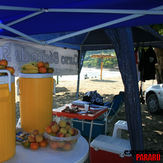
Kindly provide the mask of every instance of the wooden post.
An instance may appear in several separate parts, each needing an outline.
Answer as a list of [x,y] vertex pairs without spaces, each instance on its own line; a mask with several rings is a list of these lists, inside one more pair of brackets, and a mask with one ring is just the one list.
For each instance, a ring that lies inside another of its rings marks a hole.
[[103,58],[101,58],[101,69],[100,78],[102,81],[102,77],[103,65]]
[[100,55],[95,55],[97,54],[93,55],[92,54],[91,58],[100,58],[101,60],[101,69],[100,78],[102,81],[102,77],[103,65],[103,59],[106,58],[115,58],[115,56],[107,55],[102,54]]

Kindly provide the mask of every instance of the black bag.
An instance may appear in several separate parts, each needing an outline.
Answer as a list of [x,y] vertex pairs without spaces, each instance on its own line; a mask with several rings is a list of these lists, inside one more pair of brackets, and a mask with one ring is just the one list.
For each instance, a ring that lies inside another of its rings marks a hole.
[[103,105],[103,97],[98,93],[96,92],[98,91],[88,91],[90,92],[86,92],[83,97],[83,101],[86,101],[92,103],[90,104]]

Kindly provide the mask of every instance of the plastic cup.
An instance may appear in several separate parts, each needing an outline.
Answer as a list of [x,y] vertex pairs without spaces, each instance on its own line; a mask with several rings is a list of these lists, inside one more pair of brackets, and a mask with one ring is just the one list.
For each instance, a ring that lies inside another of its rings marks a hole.
[[90,105],[86,104],[84,106],[86,112],[88,112],[89,106]]

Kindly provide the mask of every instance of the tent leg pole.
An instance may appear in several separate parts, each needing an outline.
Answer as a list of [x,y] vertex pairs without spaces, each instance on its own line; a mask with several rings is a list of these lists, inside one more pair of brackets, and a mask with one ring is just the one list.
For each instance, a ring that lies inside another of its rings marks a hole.
[[81,48],[79,52],[78,50],[78,74],[77,83],[77,87],[76,98],[78,101],[79,97],[79,93],[80,79],[80,75],[81,61]]
[[59,76],[57,74],[57,84],[59,84]]
[[76,99],[79,99],[79,92],[80,80],[80,73],[78,73],[77,86]]
[[[131,28],[115,28],[117,29],[113,29],[107,30],[105,31],[109,38],[111,39],[117,55],[117,57],[119,68],[121,73],[124,86],[125,93],[125,97],[124,99],[125,103],[125,107],[126,119],[127,121],[130,140],[131,146],[131,150],[139,151],[143,151],[144,149],[144,143],[142,125],[141,109],[139,96],[138,81],[137,75],[135,58],[134,53],[133,41]],[[134,163],[136,163],[136,155],[133,155]]]
[[86,52],[85,50],[80,49],[80,51],[78,51],[78,75],[77,86],[76,99],[79,99],[79,93],[80,79],[80,74],[83,64],[84,59]]

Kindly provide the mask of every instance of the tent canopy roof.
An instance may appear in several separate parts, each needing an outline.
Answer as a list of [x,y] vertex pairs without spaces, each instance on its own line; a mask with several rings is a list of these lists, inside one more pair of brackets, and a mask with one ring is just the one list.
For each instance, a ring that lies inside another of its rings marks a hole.
[[[113,49],[113,46],[111,41],[108,37],[105,32],[106,29],[100,29],[98,30],[92,31],[85,34],[80,35],[60,41],[52,44],[54,45],[69,48],[80,50],[80,46],[81,48],[82,46],[83,50],[96,50],[109,49]],[[157,47],[158,46],[159,48],[159,45],[163,44],[163,38],[151,33],[146,29],[142,27],[132,27],[133,41],[134,39],[135,46],[149,46],[149,45]],[[32,37],[37,39],[39,40],[46,41],[52,38],[55,38],[69,33],[52,33],[50,34],[33,35]]]
[[[145,25],[154,24],[158,24],[163,23],[163,1],[135,0],[129,1],[131,0],[96,0],[92,1],[88,0],[49,0],[34,0],[36,1],[30,0],[13,1],[7,0],[1,0],[0,5],[0,36],[10,36],[14,37],[18,36],[22,36],[29,40],[38,42],[32,39],[30,35],[34,35],[52,33],[70,33],[80,31],[73,36],[81,34],[85,34],[88,32],[98,29],[108,27],[112,28],[119,27]],[[51,44],[66,38],[71,37],[69,36],[56,40],[51,40],[44,43]]]
[[[20,36],[28,40],[39,43],[51,44],[56,43],[63,45],[63,43],[68,44],[74,47],[73,41],[76,46],[81,45],[82,49],[86,50],[99,48],[95,43],[103,42],[99,47],[102,49],[108,48],[110,44],[110,40],[106,36],[104,31],[99,29],[122,27],[137,26],[163,23],[163,0],[92,0],[39,0],[19,0],[15,1],[7,0],[0,0],[0,37],[8,36],[15,37]],[[130,30],[126,29],[119,29],[119,41],[113,39],[111,40],[121,47],[124,45],[124,48],[120,48],[119,52],[118,59],[125,88],[126,96],[125,100],[126,108],[126,116],[129,129],[131,146],[132,146],[132,150],[143,150],[143,140],[142,136],[140,106],[139,102],[137,85],[135,81],[137,81],[136,70],[134,67],[135,62],[133,54],[132,40]],[[54,33],[55,37],[48,39],[49,36],[44,37],[45,41],[41,42],[35,39],[39,33],[40,40],[43,34],[50,34]],[[81,61],[83,61],[85,50],[81,51]],[[135,40],[140,41],[136,34],[132,33]],[[79,90],[79,83],[80,75],[78,75],[78,86],[77,90]],[[73,37],[70,42],[65,40]],[[148,37],[148,41],[152,39],[149,35]],[[115,39],[117,34],[113,33]],[[125,38],[122,37],[122,33],[124,34]],[[108,30],[106,34],[110,34]],[[144,40],[143,36],[140,40]],[[129,68],[126,69],[127,65]],[[94,39],[96,35],[96,40]]]

